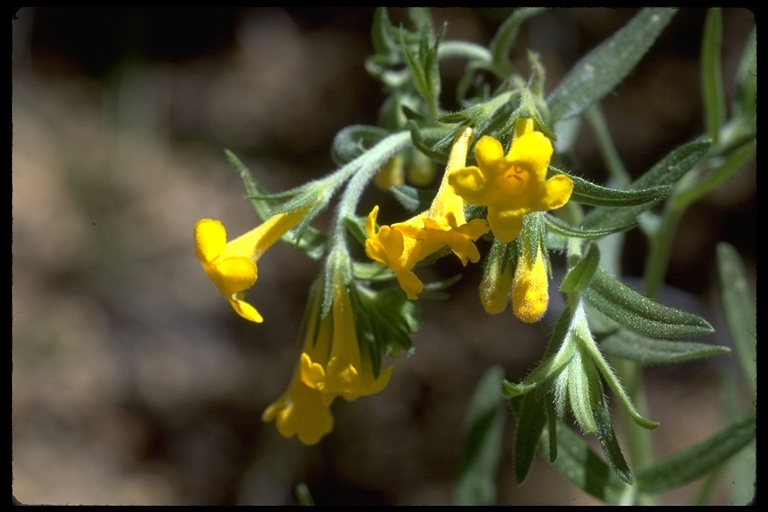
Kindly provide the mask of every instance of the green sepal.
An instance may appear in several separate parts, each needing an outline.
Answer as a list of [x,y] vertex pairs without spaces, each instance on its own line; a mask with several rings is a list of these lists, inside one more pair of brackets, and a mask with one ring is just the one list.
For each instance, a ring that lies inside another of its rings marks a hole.
[[724,346],[684,341],[673,341],[649,338],[624,329],[619,328],[608,334],[598,337],[598,342],[602,351],[611,356],[621,359],[629,360],[648,365],[657,364],[670,364],[729,353],[730,349]]
[[609,318],[635,332],[653,338],[672,339],[709,334],[715,331],[706,320],[696,315],[659,304],[629,288],[601,268],[598,268],[588,288],[582,294],[589,304]]
[[693,481],[718,468],[732,456],[750,443],[756,437],[756,416],[752,414],[729,425],[711,437],[684,450],[676,453],[661,460],[651,466],[640,471],[636,475],[637,488],[644,492],[655,493],[667,491],[681,486]]
[[[700,140],[687,143],[673,150],[630,186],[630,190],[640,190],[655,187],[672,186],[697,164],[710,148],[712,142],[708,140]],[[651,202],[628,207],[602,207],[596,208],[584,217],[583,226],[589,228],[623,225],[632,221],[641,213],[651,208],[656,203]]]
[[641,189],[625,190],[614,189],[601,186],[551,166],[550,165],[547,176],[550,177],[559,174],[564,174],[571,178],[574,184],[573,192],[570,200],[589,206],[622,207],[641,205],[655,202],[664,197],[669,190],[669,186],[659,186]]
[[503,369],[499,366],[493,366],[487,370],[476,387],[467,415],[462,454],[456,488],[455,501],[456,505],[495,505],[497,492],[495,483],[502,449],[503,429],[506,416],[506,402],[501,392],[500,384],[504,377]]
[[579,115],[590,105],[600,99],[615,88],[634,68],[678,10],[665,8],[644,8],[630,22],[574,65],[572,70],[549,96],[548,101],[552,123]]
[[[556,428],[557,434],[558,456],[552,463],[557,470],[581,490],[607,504],[618,504],[622,503],[623,498],[630,489],[598,454],[594,452],[583,438],[561,422],[557,422]],[[539,440],[542,452],[547,453],[550,449],[550,438],[546,435],[542,435]]]
[[567,273],[560,286],[560,290],[566,293],[575,293],[580,292],[588,287],[600,263],[600,253],[597,244],[591,243],[586,245],[587,249],[586,256],[580,259]]

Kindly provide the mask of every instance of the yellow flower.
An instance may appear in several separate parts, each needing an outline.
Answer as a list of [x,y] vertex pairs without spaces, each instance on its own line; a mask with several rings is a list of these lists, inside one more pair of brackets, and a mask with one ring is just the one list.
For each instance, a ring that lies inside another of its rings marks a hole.
[[539,247],[534,262],[529,261],[524,250],[519,259],[515,273],[512,288],[512,308],[514,315],[524,322],[531,323],[539,321],[547,310],[548,304],[548,286],[547,265],[541,249]]
[[451,174],[449,182],[457,194],[469,203],[488,207],[488,222],[495,237],[506,244],[520,235],[524,215],[531,212],[552,210],[564,206],[570,198],[573,188],[573,182],[568,176],[558,175],[545,179],[553,150],[552,142],[542,133],[534,130],[533,119],[524,119],[515,122],[515,137],[508,155],[504,156],[501,142],[489,136],[482,137],[476,145],[475,154],[478,165],[465,167]]
[[406,293],[409,299],[415,300],[424,286],[412,270],[417,263],[446,247],[450,248],[465,266],[468,261],[478,262],[480,255],[473,241],[489,231],[487,221],[480,219],[475,219],[468,223],[465,216],[463,199],[455,193],[448,183],[449,176],[456,170],[464,166],[472,133],[471,128],[464,128],[458,132],[454,141],[444,176],[436,195],[429,209],[403,222],[381,227],[376,232],[376,220],[379,206],[375,206],[367,218],[366,229],[368,237],[365,244],[366,252],[371,259],[393,270],[401,287]]
[[305,445],[310,446],[318,443],[322,438],[333,430],[334,420],[329,408],[330,402],[326,403],[320,391],[309,387],[303,383],[300,373],[296,370],[288,389],[281,397],[264,411],[261,419],[265,422],[275,421],[278,431],[283,437],[288,438],[295,436]]
[[351,301],[345,284],[339,279],[335,286],[332,311],[324,317],[320,318],[320,307],[322,300],[321,286],[316,287],[312,293],[304,335],[303,350],[288,389],[281,397],[266,409],[262,416],[264,422],[275,421],[279,433],[286,438],[296,435],[304,445],[313,445],[333,430],[334,420],[329,407],[339,395],[349,401],[381,391],[388,383],[393,367],[385,368],[377,378],[373,376],[371,362],[361,357],[355,327]]
[[378,377],[374,377],[372,364],[369,358],[362,357],[355,327],[354,313],[347,286],[338,276],[334,288],[332,311],[320,320],[314,347],[328,347],[321,351],[315,350],[314,354],[306,349],[301,355],[300,368],[302,381],[309,387],[320,391],[328,404],[335,396],[341,396],[350,401],[382,391],[388,383],[393,369],[392,365],[380,372]]
[[206,273],[240,316],[254,322],[262,322],[263,318],[253,306],[244,300],[245,291],[254,285],[258,276],[258,269],[256,263],[263,253],[303,219],[306,214],[306,209],[301,209],[273,216],[256,228],[227,243],[226,231],[221,221],[210,219],[203,219],[197,222],[194,231],[196,246],[195,253]]

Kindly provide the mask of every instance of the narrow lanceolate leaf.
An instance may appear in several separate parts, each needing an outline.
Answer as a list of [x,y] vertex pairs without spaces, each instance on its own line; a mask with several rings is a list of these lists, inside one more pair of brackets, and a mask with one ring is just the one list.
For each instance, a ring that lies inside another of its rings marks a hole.
[[[553,462],[554,467],[580,489],[607,504],[619,504],[629,488],[606,463],[592,450],[583,437],[577,434],[558,421],[557,431],[558,456]],[[542,452],[547,453],[550,449],[548,436],[544,435],[539,439],[542,446]]]
[[637,222],[633,221],[625,225],[619,226],[613,226],[606,228],[598,228],[588,229],[576,228],[571,226],[565,222],[550,214],[546,213],[544,216],[544,220],[548,228],[554,232],[564,236],[588,239],[599,239],[611,234],[629,231],[637,226]]
[[598,185],[550,166],[551,172],[547,175],[566,174],[573,180],[574,187],[571,199],[579,203],[592,206],[623,207],[641,205],[648,203],[653,203],[664,197],[669,190],[669,186],[659,186],[628,190],[614,189]]
[[663,340],[645,337],[624,329],[617,329],[599,341],[602,351],[611,356],[644,364],[670,364],[728,353],[730,349],[724,346],[682,341]]
[[620,479],[629,484],[633,483],[632,474],[624,457],[614,431],[612,424],[610,411],[604,399],[601,399],[595,407],[594,412],[595,420],[598,426],[597,435],[604,453],[608,462],[613,470]]
[[713,436],[682,451],[663,459],[652,466],[643,470],[636,475],[637,486],[642,491],[654,493],[667,491],[689,483],[717,468],[752,441],[756,434],[756,417],[751,415],[730,425]]
[[633,331],[652,338],[675,339],[712,333],[714,329],[707,321],[696,315],[659,304],[631,289],[607,273],[602,268],[598,268],[588,289],[584,291],[584,297],[589,304],[611,319]]
[[721,302],[740,366],[747,380],[755,392],[756,382],[756,308],[752,288],[742,261],[735,248],[727,243],[721,242],[717,247],[717,259],[721,293]]
[[462,457],[456,492],[456,505],[494,505],[496,500],[496,478],[501,451],[501,445],[504,421],[506,416],[506,404],[501,391],[501,383],[503,379],[503,369],[495,365],[487,371],[478,385],[469,410]]
[[588,250],[586,256],[583,258],[572,268],[568,272],[560,286],[561,291],[568,293],[572,293],[579,292],[587,288],[600,262],[600,255],[598,246],[592,243],[587,246]]
[[[639,178],[630,186],[630,190],[639,190],[657,187],[672,186],[697,164],[706,153],[711,145],[711,140],[689,142],[675,149]],[[624,225],[632,221],[641,213],[652,207],[656,203],[650,202],[639,205],[619,208],[613,207],[600,207],[595,209],[584,218],[583,227],[589,228]]]
[[[264,186],[257,180],[253,174],[233,152],[225,150],[226,156],[242,181],[246,197],[254,210],[261,220],[267,220],[272,214],[272,201],[265,199],[271,196]],[[298,229],[290,231],[282,237],[283,241],[301,250],[313,259],[320,259],[326,254],[327,244],[327,236],[318,230],[307,225]]]
[[582,111],[614,89],[632,70],[651,46],[657,37],[676,13],[676,9],[646,8],[641,11],[625,26],[575,64],[571,71],[549,97],[547,102],[550,110],[552,123],[579,115]]
[[518,484],[522,484],[526,479],[534,460],[539,440],[547,420],[546,403],[546,393],[533,392],[526,395],[519,410],[513,450],[513,458],[515,479]]

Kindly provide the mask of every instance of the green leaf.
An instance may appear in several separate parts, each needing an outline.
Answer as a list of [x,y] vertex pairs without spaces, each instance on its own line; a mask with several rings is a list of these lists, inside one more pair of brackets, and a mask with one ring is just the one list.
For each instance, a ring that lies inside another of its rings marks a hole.
[[353,125],[345,128],[338,132],[334,139],[331,151],[331,155],[335,163],[342,165],[347,163],[362,155],[368,149],[386,137],[390,133],[385,129],[376,126],[360,125]]
[[649,188],[628,190],[621,190],[604,187],[593,183],[550,166],[548,177],[557,174],[565,174],[571,178],[574,184],[573,194],[570,199],[579,203],[592,206],[621,207],[641,205],[655,202],[664,197],[669,190],[669,186],[658,186]]
[[[243,184],[246,196],[253,209],[262,221],[268,219],[273,213],[272,200],[260,198],[279,197],[270,195],[266,189],[255,177],[236,155],[229,150],[225,150],[226,156],[230,163],[238,174]],[[318,260],[325,256],[327,249],[327,235],[304,223],[297,228],[288,232],[282,237],[282,241],[306,253],[310,258]],[[313,214],[309,212],[308,217]]]
[[756,29],[753,29],[749,38],[740,62],[738,70],[736,74],[736,93],[734,109],[734,117],[753,118],[756,114],[757,79],[756,62]]
[[677,194],[674,198],[675,207],[680,210],[685,208],[698,199],[716,189],[721,185],[732,178],[735,174],[743,170],[748,160],[754,155],[756,148],[756,143],[753,134],[749,140],[740,146],[736,146],[732,148],[711,174],[708,175],[697,183],[684,191]]
[[504,377],[502,367],[494,366],[487,371],[477,386],[468,413],[462,457],[457,484],[455,501],[457,505],[493,505],[496,500],[496,488],[495,481],[502,450],[501,446],[504,421],[506,417],[506,403],[501,392],[501,383]]
[[720,300],[741,369],[754,394],[756,390],[756,308],[752,288],[742,261],[736,249],[728,243],[720,242],[716,249],[720,290]]
[[752,441],[756,434],[756,417],[752,414],[728,426],[711,437],[688,448],[663,459],[636,474],[637,487],[643,492],[657,493],[667,491],[682,486],[699,478],[717,468]]
[[[553,463],[554,467],[577,487],[583,491],[608,504],[618,504],[623,501],[623,497],[630,489],[617,475],[590,447],[584,439],[562,423],[558,421],[557,430],[558,457]],[[544,454],[550,450],[548,435],[541,435],[540,441]]]
[[398,185],[390,188],[390,191],[395,199],[409,212],[420,212],[426,210],[430,205],[436,194],[435,190],[426,190],[417,188],[407,185]]
[[597,244],[589,244],[586,256],[580,259],[573,268],[570,269],[560,285],[560,290],[566,293],[574,293],[579,292],[587,288],[600,262],[600,253]]
[[[712,141],[693,141],[677,148],[666,156],[632,184],[629,190],[640,190],[655,187],[672,186],[699,162],[709,149]],[[655,204],[651,202],[634,206],[618,208],[614,207],[598,207],[585,216],[582,227],[589,228],[624,225],[632,221],[641,213],[651,208]]]
[[625,26],[575,64],[570,72],[548,98],[552,124],[578,115],[591,104],[597,101],[611,91],[630,73],[677,11],[673,9],[661,8],[646,8],[641,11]]
[[355,314],[356,331],[359,339],[365,346],[373,364],[375,376],[380,371],[381,359],[381,354],[386,353],[395,356],[412,351],[413,346],[411,337],[417,330],[420,322],[418,304],[408,300],[400,288],[389,288],[382,290],[372,290],[366,287],[358,285],[351,288],[350,296],[354,310],[359,314]]
[[708,135],[716,145],[722,124],[726,118],[726,113],[721,66],[722,8],[710,8],[707,14],[701,52],[702,94],[704,102],[704,110]]
[[598,239],[616,233],[628,231],[637,226],[637,222],[632,222],[628,224],[620,226],[614,226],[606,228],[585,229],[572,227],[565,222],[548,213],[544,215],[544,220],[548,228],[554,232],[564,236],[588,239]]
[[633,482],[632,474],[624,457],[612,426],[610,410],[602,396],[594,408],[595,421],[597,422],[597,435],[606,458],[611,467],[620,479],[631,485]]
[[691,342],[662,340],[641,336],[633,332],[619,328],[599,340],[601,350],[611,356],[644,364],[670,364],[728,353],[731,349],[723,346]]
[[493,57],[493,63],[497,70],[499,70],[503,76],[515,75],[517,74],[509,60],[509,54],[519,29],[523,22],[544,11],[544,8],[519,8],[514,11],[502,24],[497,31],[489,45],[489,49]]
[[631,289],[600,268],[596,272],[590,286],[584,293],[584,297],[589,304],[616,322],[640,334],[653,338],[672,339],[709,334],[715,331],[707,321],[696,315],[659,304]]
[[513,452],[514,473],[517,484],[522,484],[527,477],[533,464],[539,440],[547,420],[546,405],[547,398],[545,393],[534,392],[525,395],[518,413],[517,426],[515,433]]

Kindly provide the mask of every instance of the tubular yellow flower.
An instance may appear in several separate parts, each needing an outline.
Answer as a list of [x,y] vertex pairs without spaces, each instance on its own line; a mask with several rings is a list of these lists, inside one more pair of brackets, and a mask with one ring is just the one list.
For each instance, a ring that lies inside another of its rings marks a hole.
[[258,269],[256,263],[263,253],[306,216],[307,209],[300,209],[274,216],[254,229],[227,243],[226,231],[221,221],[210,219],[202,219],[195,224],[194,233],[196,245],[195,252],[206,273],[240,316],[248,320],[259,323],[264,319],[254,307],[244,300],[245,291],[254,285],[258,277]]
[[573,188],[573,181],[565,175],[557,175],[546,180],[546,174],[553,151],[552,142],[542,133],[534,130],[533,119],[523,119],[516,122],[514,139],[508,155],[504,156],[501,142],[489,136],[482,137],[476,145],[475,154],[478,165],[458,169],[449,176],[449,182],[457,194],[469,203],[488,207],[488,222],[495,237],[506,244],[520,235],[524,214],[536,211],[547,211],[562,207],[570,198]]
[[338,395],[350,402],[360,397],[377,393],[383,390],[388,383],[393,369],[392,365],[384,369],[375,378],[371,361],[362,357],[355,328],[354,313],[348,290],[344,282],[338,277],[334,287],[332,311],[325,318],[321,319],[316,344],[324,347],[330,345],[330,350],[323,353],[305,351],[301,356],[300,367],[301,379],[305,385],[322,393],[325,401],[329,403]]
[[373,260],[392,269],[395,273],[401,287],[406,293],[409,299],[415,300],[424,286],[412,270],[417,263],[445,247],[449,247],[465,266],[468,261],[478,262],[480,255],[473,241],[489,231],[488,223],[482,219],[475,219],[468,223],[465,216],[463,199],[454,192],[448,182],[449,176],[456,170],[465,165],[467,152],[472,136],[472,130],[464,127],[457,135],[454,141],[445,173],[436,195],[429,209],[403,222],[381,227],[376,232],[376,220],[379,206],[374,207],[367,219],[366,228],[368,238],[365,245],[367,255]]
[[[330,408],[335,396],[323,396],[322,392],[305,384],[302,379],[300,362],[294,371],[288,390],[264,411],[261,418],[265,423],[275,421],[279,433],[286,438],[297,436],[301,443],[309,446],[317,443],[333,429],[334,421]],[[326,357],[330,349],[331,337],[331,325],[323,322],[319,319],[321,299],[320,287],[315,287],[312,292],[305,327],[302,357],[306,354],[317,359]]]
[[337,397],[342,396],[348,401],[380,392],[388,383],[393,369],[392,365],[381,371],[378,377],[374,377],[371,362],[361,355],[356,334],[351,300],[346,286],[339,277],[334,289],[332,311],[324,317],[320,318],[320,307],[322,300],[321,286],[316,286],[312,293],[304,334],[303,350],[288,389],[284,394],[264,411],[261,419],[265,422],[275,421],[279,433],[288,439],[296,435],[304,445],[313,445],[333,430],[334,420],[329,407]]
[[524,322],[531,323],[539,321],[547,310],[548,304],[548,286],[547,265],[541,249],[539,247],[534,262],[530,262],[526,257],[524,251],[519,259],[513,282],[512,293],[512,309],[515,316]]

